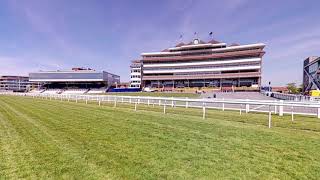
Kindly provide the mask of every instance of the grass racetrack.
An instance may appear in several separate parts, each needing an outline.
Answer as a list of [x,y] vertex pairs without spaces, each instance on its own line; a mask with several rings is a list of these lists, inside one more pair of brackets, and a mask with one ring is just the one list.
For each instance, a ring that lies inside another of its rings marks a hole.
[[133,109],[133,105],[120,104],[115,109],[112,104],[104,104],[100,107],[94,102],[88,104],[71,102],[36,99],[28,97],[0,96],[0,179],[16,179],[20,178],[39,179],[160,179],[219,179],[223,178],[232,179],[320,179],[320,120],[310,117],[296,116],[295,121],[291,123],[291,117],[283,117],[273,116],[273,128],[267,129],[267,114],[244,114],[240,116],[238,112],[209,110],[205,121],[201,115],[201,109],[168,108],[168,114],[162,114],[162,107],[150,107],[139,105],[137,113]]

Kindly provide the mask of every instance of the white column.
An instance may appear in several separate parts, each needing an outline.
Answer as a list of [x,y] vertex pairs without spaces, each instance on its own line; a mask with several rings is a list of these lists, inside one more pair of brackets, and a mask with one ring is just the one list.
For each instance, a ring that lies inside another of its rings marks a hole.
[[269,105],[269,114],[268,123],[268,127],[271,128],[271,105]]
[[174,103],[173,98],[172,96],[171,107],[174,107]]
[[188,98],[187,96],[186,101],[185,107],[188,108],[189,104],[188,100],[187,102]]
[[[222,105],[222,109],[224,112],[225,108],[225,104],[223,101]],[[224,97],[223,100],[224,101]]]
[[280,100],[280,104],[281,104],[279,107],[279,116],[283,116],[283,100]]
[[292,105],[291,110],[291,120],[293,123],[294,119],[294,107]]
[[248,103],[247,105],[246,103],[246,113],[250,112],[249,111],[249,107],[250,108]]
[[205,119],[206,115],[206,105],[207,104],[203,103],[203,119]]

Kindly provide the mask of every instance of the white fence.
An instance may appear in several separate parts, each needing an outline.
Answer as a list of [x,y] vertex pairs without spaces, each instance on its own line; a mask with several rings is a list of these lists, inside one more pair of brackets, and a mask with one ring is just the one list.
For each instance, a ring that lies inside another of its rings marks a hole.
[[288,94],[282,93],[272,92],[271,95],[272,93],[272,97],[279,99],[285,100],[296,101],[310,101],[312,98],[308,96],[298,95],[292,94]]
[[315,116],[320,119],[320,103],[316,102],[303,102],[276,100],[275,101],[269,100],[228,99],[197,99],[181,98],[153,97],[125,96],[103,95],[83,95],[61,94],[51,94],[29,93],[12,93],[0,92],[0,95],[7,95],[28,96],[34,98],[39,98],[46,99],[50,100],[71,101],[78,103],[78,101],[82,101],[86,103],[94,101],[100,106],[103,102],[110,102],[114,104],[114,107],[116,107],[118,103],[127,103],[134,104],[135,110],[136,111],[139,104],[142,104],[156,106],[163,106],[163,113],[166,113],[166,108],[169,106],[174,107],[197,108],[202,108],[202,117],[206,119],[206,109],[220,109],[223,111],[228,110],[232,110],[239,111],[240,114],[244,113],[255,112],[259,112],[268,113],[268,125],[271,129],[271,122],[272,114],[277,114],[282,117],[285,114],[291,114],[291,120],[294,121],[294,115],[298,114],[302,115],[306,115]]

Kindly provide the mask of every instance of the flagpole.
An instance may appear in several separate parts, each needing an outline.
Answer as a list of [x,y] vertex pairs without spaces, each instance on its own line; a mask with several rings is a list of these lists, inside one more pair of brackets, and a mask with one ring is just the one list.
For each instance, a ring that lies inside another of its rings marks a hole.
[[213,32],[210,32],[209,35],[211,39],[212,41],[213,39]]

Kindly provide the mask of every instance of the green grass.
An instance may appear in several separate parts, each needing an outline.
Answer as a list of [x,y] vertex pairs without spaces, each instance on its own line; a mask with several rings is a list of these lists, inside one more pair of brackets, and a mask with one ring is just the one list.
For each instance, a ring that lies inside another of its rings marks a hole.
[[291,123],[291,117],[287,116],[281,117],[273,116],[273,128],[267,129],[267,114],[244,114],[240,116],[238,112],[209,110],[207,115],[207,119],[203,120],[201,109],[168,108],[167,114],[162,114],[162,107],[138,105],[138,112],[134,111],[133,105],[119,103],[115,109],[112,104],[104,103],[100,108],[95,101],[88,104],[71,102],[35,99],[26,97],[0,96],[0,179],[16,179],[21,178],[36,179],[156,179],[311,179],[320,179],[320,120],[312,117],[295,116],[295,121]]
[[193,93],[179,93],[163,92],[133,92],[131,93],[107,93],[108,95],[112,95],[129,96],[143,96],[160,97],[182,97],[195,98],[199,98],[200,96],[199,94]]

